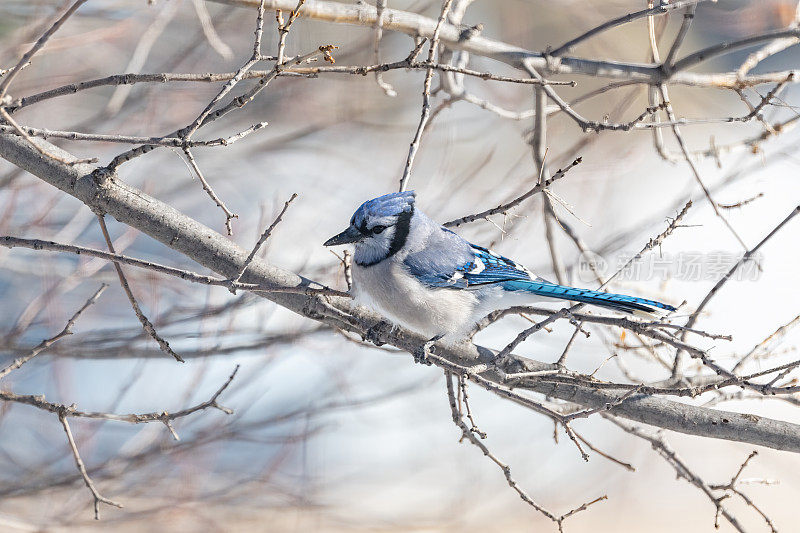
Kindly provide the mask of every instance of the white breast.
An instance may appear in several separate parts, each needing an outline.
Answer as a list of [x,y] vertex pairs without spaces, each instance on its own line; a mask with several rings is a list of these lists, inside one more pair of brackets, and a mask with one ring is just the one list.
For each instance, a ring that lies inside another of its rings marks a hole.
[[373,308],[397,324],[430,338],[439,335],[445,335],[455,341],[465,336],[475,323],[475,313],[478,301],[475,295],[469,291],[441,288],[430,288],[423,285],[406,271],[399,262],[389,259],[372,266],[362,267],[353,263],[353,292],[357,303]]

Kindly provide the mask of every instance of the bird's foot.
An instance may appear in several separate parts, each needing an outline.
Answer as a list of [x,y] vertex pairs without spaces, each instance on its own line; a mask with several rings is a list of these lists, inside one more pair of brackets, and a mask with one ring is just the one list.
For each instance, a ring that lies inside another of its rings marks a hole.
[[377,346],[381,346],[385,344],[387,335],[393,332],[396,326],[386,321],[382,320],[369,328],[363,337],[363,340],[371,342]]
[[429,358],[429,354],[435,354],[435,349],[434,344],[444,336],[442,335],[437,335],[426,342],[422,345],[413,353],[414,361],[421,364],[432,365],[432,363]]

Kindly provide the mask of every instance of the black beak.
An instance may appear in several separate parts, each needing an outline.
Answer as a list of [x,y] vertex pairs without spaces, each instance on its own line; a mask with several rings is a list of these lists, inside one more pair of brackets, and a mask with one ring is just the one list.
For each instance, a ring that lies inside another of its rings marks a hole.
[[356,228],[350,225],[346,230],[327,240],[324,244],[324,246],[334,246],[358,242],[364,238],[364,235]]

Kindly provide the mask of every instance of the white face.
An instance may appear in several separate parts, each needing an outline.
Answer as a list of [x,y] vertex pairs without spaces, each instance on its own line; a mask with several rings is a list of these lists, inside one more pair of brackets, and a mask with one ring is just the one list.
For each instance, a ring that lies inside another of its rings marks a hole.
[[389,255],[392,243],[396,230],[397,217],[391,215],[391,217],[369,218],[361,228],[367,235],[360,241],[355,244],[355,251],[354,260],[360,264],[367,264],[382,260]]

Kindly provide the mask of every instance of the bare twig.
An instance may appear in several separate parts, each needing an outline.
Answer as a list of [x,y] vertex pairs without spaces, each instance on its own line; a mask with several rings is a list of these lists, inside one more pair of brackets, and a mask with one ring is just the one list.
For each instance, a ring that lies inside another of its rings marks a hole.
[[[325,45],[313,51],[287,60],[283,63],[279,64],[258,79],[258,83],[247,92],[234,98],[228,103],[222,106],[205,116],[198,128],[215,121],[236,109],[240,109],[249,103],[279,75],[282,68],[289,64],[301,64],[310,59],[330,51],[332,45]],[[121,165],[135,158],[148,153],[158,145],[145,144],[120,154],[113,158],[104,169],[107,173],[115,170]],[[186,137],[186,128],[181,128],[166,137],[174,136]]]
[[342,256],[339,256],[334,250],[330,250],[333,255],[337,257],[341,263],[345,280],[348,290],[352,290],[352,272],[351,265],[352,257],[350,252],[346,250],[344,251]]
[[595,447],[591,442],[586,439],[579,433],[575,432],[577,438],[587,446],[591,450],[599,455],[631,472],[635,472],[636,468],[629,463],[625,462],[610,455]]
[[684,479],[695,486],[704,493],[716,508],[716,516],[722,515],[739,533],[745,533],[745,531],[735,516],[730,513],[722,504],[722,500],[713,494],[711,487],[692,471],[688,466],[662,438],[651,435],[639,427],[616,419],[612,416],[606,416],[606,418],[625,431],[650,443],[654,450],[658,452],[670,466],[674,468],[678,477]]
[[490,216],[497,214],[504,214],[529,198],[541,192],[548,187],[561,178],[570,170],[582,162],[582,158],[578,157],[571,163],[563,169],[557,170],[552,177],[538,183],[531,189],[522,195],[508,202],[475,214],[469,215],[443,223],[444,227],[457,227],[463,224],[470,223],[479,220],[483,220]]
[[[124,70],[128,72],[138,72],[145,64],[156,42],[166,29],[179,10],[179,3],[174,2],[164,4],[147,29],[142,33],[127,65]],[[126,84],[116,87],[105,108],[106,114],[110,116],[116,115],[127,101],[132,88]]]
[[[292,25],[299,15],[301,8],[305,2],[305,0],[298,0],[296,7],[291,11],[288,19],[285,23],[282,16],[282,12],[280,9],[276,10],[276,19],[278,27],[277,28],[279,37],[277,57],[276,61],[279,64],[284,61],[284,56],[287,36]],[[263,9],[263,1],[261,4],[261,9]]]
[[25,130],[25,129],[16,122],[7,112],[3,107],[0,107],[0,116],[10,125],[14,132],[21,136],[27,141],[41,154],[58,162],[71,165],[93,163],[97,162],[98,158],[76,159],[78,158],[66,159],[56,156],[41,148]]
[[722,209],[731,209],[740,208],[751,203],[765,195],[762,193],[758,193],[758,194],[749,198],[730,204],[716,203]]
[[75,323],[80,315],[90,306],[95,303],[108,286],[107,284],[102,284],[98,290],[88,299],[80,309],[78,309],[68,321],[62,331],[52,337],[43,341],[24,355],[19,357],[6,367],[0,370],[0,379],[1,379],[24,364],[61,339],[72,334],[72,327]]
[[[111,134],[100,134],[58,130],[51,130],[20,125],[16,128],[0,124],[0,132],[26,134],[32,137],[51,138],[59,138],[80,141],[88,141],[130,144],[145,144],[179,148],[228,146],[269,124],[265,122],[259,122],[231,136],[207,140],[188,140],[173,136],[151,137]],[[90,163],[97,162],[96,158],[79,160],[63,161],[68,164]]]
[[232,235],[233,234],[231,222],[234,218],[238,218],[238,215],[229,210],[222,200],[218,196],[205,178],[194,157],[189,148],[184,148],[183,151],[196,176],[197,176],[201,183],[204,190],[208,195],[223,212],[226,218],[225,225],[228,235]]
[[[754,449],[742,463],[738,470],[727,484],[710,485],[711,490],[720,490],[725,493],[719,499],[721,500],[731,494],[738,495],[748,506],[753,508],[762,518],[773,533],[777,533],[777,530],[768,515],[761,509],[747,496],[736,487],[737,482],[741,482],[739,478],[746,467],[749,463],[758,453]],[[720,512],[718,506],[717,518]]]
[[227,60],[233,59],[234,55],[232,50],[220,37],[215,28],[205,3],[203,0],[192,0],[193,6],[200,22],[204,33],[210,46],[222,57]]
[[46,43],[50,38],[66,21],[70,17],[75,13],[79,7],[88,0],[76,0],[34,44],[22,57],[12,69],[0,79],[0,106],[3,104],[9,85],[20,71],[29,63],[31,59]]
[[671,126],[673,134],[682,152],[684,159],[689,166],[697,182],[715,213],[745,250],[749,248],[719,209],[708,188],[705,184],[695,163],[692,159],[683,137],[675,121],[675,115],[669,99],[666,86],[662,84],[659,88],[662,100],[666,106],[666,112],[669,119],[673,124]]
[[671,220],[666,229],[654,238],[650,239],[637,254],[630,259],[618,270],[600,285],[601,289],[616,278],[619,274],[623,272],[631,265],[640,259],[646,253],[660,246],[663,242],[675,229],[679,227],[682,220],[694,203],[690,199],[675,217]]
[[[470,431],[478,436],[482,439],[487,439],[487,433],[480,431],[473,417],[469,401],[467,390],[467,384],[466,375],[462,374],[459,378],[459,397],[463,402],[464,407],[466,410],[466,416],[470,423]],[[459,410],[461,405],[459,401]]]
[[181,137],[190,138],[194,133],[204,122],[218,102],[228,94],[243,78],[247,71],[260,61],[261,57],[261,39],[263,31],[264,3],[263,1],[258,5],[257,16],[257,20],[253,52],[251,58],[242,65],[231,80],[227,82],[217,94],[206,106],[194,121],[181,131]]
[[94,518],[99,521],[99,509],[100,503],[122,508],[121,504],[106,498],[101,495],[90,476],[80,455],[68,421],[68,417],[97,419],[137,423],[162,422],[176,440],[180,440],[172,425],[172,421],[209,408],[215,408],[227,414],[233,414],[232,410],[219,404],[217,399],[230,385],[239,369],[238,364],[223,385],[206,401],[189,408],[172,413],[166,411],[141,414],[119,415],[111,413],[91,412],[78,411],[75,405],[68,406],[45,401],[44,396],[20,395],[0,390],[0,400],[30,405],[39,409],[56,414],[67,436],[69,445],[78,470],[84,482],[91,492],[94,498]]
[[59,414],[59,420],[67,436],[68,442],[76,464],[76,466],[82,477],[84,482],[94,498],[94,515],[96,520],[99,520],[99,511],[100,503],[102,503],[119,508],[123,507],[122,505],[101,495],[89,476],[86,468],[81,458],[79,453],[67,419],[65,414]]
[[770,239],[792,219],[800,213],[800,205],[796,206],[787,217],[776,226],[754,247],[743,254],[741,259],[715,284],[690,316],[685,325],[686,327],[691,328],[696,321],[698,316],[704,309],[708,303],[739,267],[745,263]]
[[20,395],[5,391],[0,391],[0,400],[28,405],[44,411],[54,413],[65,418],[79,418],[105,420],[135,424],[158,422],[165,424],[198,412],[213,408],[228,414],[234,413],[231,409],[219,404],[219,396],[230,386],[238,371],[240,365],[236,365],[234,369],[223,384],[215,392],[209,399],[187,408],[170,413],[166,411],[143,413],[120,414],[103,412],[81,411],[74,406],[67,407],[62,404],[46,401],[42,395]]
[[701,3],[708,0],[689,0],[670,3],[664,3],[660,2],[655,6],[635,12],[630,13],[608,21],[593,28],[549,52],[552,56],[556,57],[568,52],[578,44],[602,32],[638,19],[655,15],[668,13],[670,11]]
[[757,354],[768,343],[772,340],[781,336],[786,332],[800,323],[800,315],[798,315],[787,323],[782,325],[776,329],[773,333],[769,335],[763,340],[755,345],[748,353],[741,357],[733,367],[731,372],[736,372],[742,365]]
[[453,382],[453,374],[445,370],[445,378],[453,423],[462,431],[462,439],[466,439],[481,450],[484,455],[488,457],[501,469],[508,484],[520,497],[524,501],[534,509],[557,524],[560,531],[564,520],[578,512],[599,501],[606,499],[606,496],[602,496],[590,502],[584,504],[558,517],[537,503],[521,488],[512,476],[510,467],[495,456],[483,442],[473,432],[464,421],[458,409]]
[[225,287],[231,290],[244,290],[259,293],[275,293],[338,296],[348,298],[353,297],[348,293],[335,290],[324,285],[311,282],[293,287],[272,286],[250,283],[235,283],[230,279],[218,278],[142,260],[119,254],[100,251],[95,249],[34,239],[22,239],[3,235],[0,239],[0,245],[10,248],[21,247],[38,250],[58,251],[96,257],[180,278],[186,281],[208,285]]
[[[287,67],[281,72],[315,76],[319,74],[347,74],[364,76],[375,71],[379,73],[401,69],[424,70],[431,69],[447,73],[461,74],[487,81],[493,81],[524,85],[549,85],[574,87],[577,83],[573,81],[543,80],[501,75],[485,71],[481,71],[434,61],[416,61],[417,54],[413,53],[400,61],[370,65],[352,66],[317,66]],[[188,81],[209,81],[205,79],[193,79]],[[215,75],[218,76],[227,76],[227,74]],[[251,71],[250,76],[257,71]]]
[[[84,247],[34,239],[25,239],[8,236],[0,236],[0,246],[4,246],[9,248],[20,247],[36,250],[47,250],[101,258],[110,261],[128,265],[180,278],[186,281],[208,285],[225,287],[229,289],[265,292],[273,290],[280,292],[287,292],[291,288],[283,287],[272,287],[250,283],[233,282],[229,279],[214,277],[201,274],[123,255]],[[325,287],[321,284],[320,288],[304,287],[295,287],[296,293],[304,293],[304,291],[317,292],[340,296],[345,294]],[[333,291],[329,294],[326,290]]]
[[[574,86],[576,82],[549,80],[542,81],[535,79],[500,75],[486,71],[481,71],[440,63],[431,63],[427,61],[415,61],[410,56],[400,61],[358,66],[297,66],[293,60],[287,60],[279,75],[288,74],[300,74],[311,76],[322,74],[346,74],[362,76],[371,73],[379,73],[402,69],[425,70],[432,68],[439,71],[462,74],[484,80],[527,85],[536,85],[540,84]],[[141,83],[169,83],[182,82],[205,83],[228,82],[238,75],[239,71],[222,73],[134,73],[118,74],[77,83],[73,83],[17,99],[7,106],[7,110],[12,113],[22,108],[47,100],[99,87],[136,84]],[[270,74],[270,71],[252,69],[240,75],[242,80],[260,79]],[[276,56],[261,56],[261,60],[274,60]]]
[[[156,341],[163,352],[173,357],[179,362],[185,362],[169,345],[169,343],[165,340],[156,332],[155,328],[148,318],[144,315],[135,297],[134,296],[120,265],[115,260],[114,264],[120,283],[130,303],[133,310],[146,332]],[[104,220],[104,215],[98,213],[97,217],[105,240],[110,252],[115,253],[114,247]]]
[[714,57],[757,44],[788,38],[795,38],[800,37],[800,28],[796,27],[792,27],[784,29],[774,30],[732,41],[720,43],[695,52],[684,57],[673,64],[672,69],[674,71],[686,70],[695,66]]
[[[269,237],[276,226],[281,222],[282,218],[292,201],[298,196],[297,193],[293,193],[291,197],[285,203],[282,209],[273,222],[266,228],[246,259],[237,275],[232,279],[233,283],[239,283],[245,271],[255,257],[261,247]],[[231,292],[235,294],[235,289],[231,287]]]
[[[420,120],[417,129],[410,145],[407,159],[401,179],[400,178],[399,190],[404,192],[411,176],[412,168],[419,146],[421,138],[430,117],[430,92],[433,74],[433,68],[427,68],[423,88],[423,100]],[[428,53],[428,62],[433,63],[439,43],[439,37],[440,31],[451,5],[453,0],[444,0],[441,12],[436,27],[432,36]]]
[[676,37],[667,55],[662,64],[662,67],[668,75],[675,70],[674,61],[675,58],[679,49],[683,43],[693,22],[697,6],[693,4],[686,7],[683,17],[683,20]]
[[555,364],[558,366],[562,366],[565,364],[569,351],[578,335],[581,331],[581,326],[579,322],[570,338],[565,347],[561,355]]
[[[380,46],[383,34],[383,13],[387,6],[387,0],[376,0],[376,12],[377,10],[375,26],[374,56],[377,63],[381,63]],[[391,85],[385,82],[382,77],[382,72],[378,71],[375,71],[375,79],[377,84],[384,92],[386,96],[393,97],[398,95]]]

